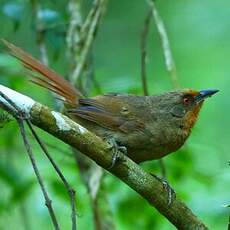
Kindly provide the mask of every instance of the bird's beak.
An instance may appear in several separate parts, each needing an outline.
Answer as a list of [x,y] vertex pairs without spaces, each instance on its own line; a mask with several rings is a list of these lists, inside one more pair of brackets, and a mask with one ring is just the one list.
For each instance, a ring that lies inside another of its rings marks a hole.
[[203,101],[207,98],[210,97],[218,92],[220,90],[201,90],[197,96],[195,96],[195,102],[198,103],[202,102]]

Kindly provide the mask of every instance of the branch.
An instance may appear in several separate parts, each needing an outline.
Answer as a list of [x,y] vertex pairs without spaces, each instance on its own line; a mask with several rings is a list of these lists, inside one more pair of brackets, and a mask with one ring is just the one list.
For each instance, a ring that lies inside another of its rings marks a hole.
[[[175,198],[170,206],[167,205],[167,200],[168,196],[167,192],[163,187],[160,181],[155,178],[150,174],[146,172],[138,165],[126,156],[119,152],[120,156],[123,160],[115,165],[111,170],[110,167],[112,160],[112,152],[110,146],[97,136],[67,117],[60,113],[53,111],[28,97],[14,91],[4,86],[0,85],[0,91],[16,104],[29,118],[31,122],[35,125],[51,134],[64,142],[77,149],[93,160],[99,165],[117,177],[138,193],[153,206],[173,224],[180,229],[197,229],[202,230],[207,228],[192,212],[184,203],[177,198]],[[8,102],[0,96],[0,103],[2,108],[9,108],[10,106]]]

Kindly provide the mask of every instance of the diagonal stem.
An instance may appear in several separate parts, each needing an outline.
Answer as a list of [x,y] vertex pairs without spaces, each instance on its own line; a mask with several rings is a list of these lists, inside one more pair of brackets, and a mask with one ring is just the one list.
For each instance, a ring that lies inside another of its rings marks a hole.
[[144,22],[144,28],[141,35],[141,74],[142,86],[145,97],[149,95],[148,91],[146,75],[146,64],[147,48],[146,50],[147,43],[147,39],[149,32],[149,27],[152,16],[152,12],[150,10],[147,14],[147,15]]
[[62,181],[69,195],[70,199],[71,208],[72,212],[71,216],[72,222],[72,230],[76,230],[76,215],[75,198],[75,192],[73,188],[71,188],[71,187],[64,176],[59,168],[50,155],[45,145],[39,137],[35,131],[30,121],[28,120],[26,120],[26,122],[33,135],[43,151],[51,163],[53,167]]
[[25,147],[30,160],[34,170],[36,176],[39,184],[41,188],[43,195],[45,199],[45,203],[49,211],[50,216],[52,220],[55,230],[60,230],[52,205],[52,202],[46,190],[42,179],[39,171],[37,167],[36,161],[33,154],[32,149],[30,145],[26,136],[24,124],[22,120],[18,118],[17,121],[19,126],[20,132],[22,136]]
[[[1,97],[8,103],[3,103],[1,100],[1,106],[9,112],[13,113],[13,115],[17,121],[19,126],[20,132],[22,136],[23,140],[25,146],[33,168],[39,184],[41,188],[43,195],[45,199],[45,203],[47,207],[52,221],[54,226],[55,230],[59,230],[60,229],[52,206],[52,202],[48,195],[47,191],[46,190],[41,176],[37,167],[36,161],[33,154],[32,149],[26,136],[24,124],[23,122],[23,116],[25,116],[24,112],[21,111],[21,110],[16,103],[12,101],[9,97],[0,91],[0,97]],[[27,119],[24,118],[26,121]]]
[[159,13],[155,4],[154,0],[148,0],[149,5],[151,9],[152,13],[157,29],[161,42],[164,56],[165,62],[166,67],[171,77],[172,85],[173,83],[174,88],[179,88],[179,82],[178,78],[177,73],[175,62],[172,53],[171,48],[166,30],[164,23]]

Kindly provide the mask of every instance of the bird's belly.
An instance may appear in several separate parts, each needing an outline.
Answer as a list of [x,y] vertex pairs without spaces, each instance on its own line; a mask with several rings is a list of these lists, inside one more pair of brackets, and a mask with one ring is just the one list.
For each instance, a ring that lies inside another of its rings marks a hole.
[[120,145],[122,145],[126,146],[127,150],[127,155],[133,160],[138,163],[145,161],[159,159],[179,149],[184,143],[186,139],[183,133],[182,132],[178,132],[176,133],[171,133],[170,135],[166,135],[162,137],[162,135],[156,135],[152,136],[148,135],[145,133],[141,135],[138,133],[130,135],[131,134],[127,135],[120,139],[117,139]]
[[135,132],[127,133],[121,132],[117,130],[110,130],[97,125],[97,124],[89,122],[89,121],[85,123],[84,121],[80,123],[88,129],[104,139],[114,138],[118,145],[127,147],[127,155],[133,160],[138,163],[145,161],[159,159],[169,154],[170,153],[174,152],[178,149],[184,144],[185,138],[183,134],[179,132],[176,133],[172,132],[168,132],[164,133],[163,131],[159,133],[160,132],[156,132],[150,133],[152,132],[146,130]]
[[151,145],[147,148],[139,148],[141,149],[135,148],[127,148],[127,152],[129,157],[134,161],[138,163],[151,160],[156,160],[161,158],[173,152],[174,152],[182,146],[180,145],[179,147],[179,145],[172,148],[168,148],[167,146],[151,146]]

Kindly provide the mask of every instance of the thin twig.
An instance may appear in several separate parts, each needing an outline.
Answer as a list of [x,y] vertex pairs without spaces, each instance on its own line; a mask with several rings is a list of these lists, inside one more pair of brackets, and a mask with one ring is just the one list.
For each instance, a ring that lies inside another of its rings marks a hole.
[[[80,31],[81,31],[82,23],[82,16],[80,12],[81,12],[81,1],[77,0],[69,0],[68,8],[69,10],[70,17],[70,21],[67,33],[66,40],[68,49],[70,52],[71,57],[70,60],[72,60],[72,56],[76,58],[78,61],[81,51],[81,47],[82,41]],[[72,83],[74,82],[72,81],[71,81]]]
[[154,0],[148,0],[148,2],[151,8],[154,19],[157,29],[161,42],[163,50],[166,67],[171,77],[172,83],[174,87],[175,88],[179,88],[179,82],[177,74],[177,72],[174,59],[173,58],[171,49],[167,33],[165,27],[164,23],[158,11],[154,2]]
[[48,195],[47,191],[46,190],[42,179],[36,164],[36,161],[33,155],[32,149],[27,139],[25,132],[24,124],[22,118],[19,116],[24,116],[23,113],[17,105],[7,96],[0,91],[0,95],[3,99],[7,101],[7,104],[2,102],[0,103],[4,108],[5,109],[12,114],[13,112],[13,115],[17,121],[19,126],[20,130],[23,140],[25,146],[29,157],[31,162],[36,176],[42,191],[43,195],[45,199],[45,203],[47,207],[54,226],[56,230],[58,230],[60,229],[58,223],[52,206],[52,202]]
[[147,52],[146,48],[147,44],[147,39],[149,31],[149,27],[152,16],[152,11],[149,11],[147,14],[147,15],[144,22],[144,28],[141,35],[141,74],[142,86],[145,97],[149,95],[148,91],[146,75],[146,56]]
[[98,9],[100,2],[100,0],[94,0],[94,3],[93,1],[92,6],[81,28],[80,34],[82,38],[85,38],[86,37],[93,20],[94,20],[95,14]]
[[38,169],[37,166],[36,161],[33,155],[31,146],[30,145],[28,141],[25,133],[25,129],[23,121],[21,119],[17,119],[18,124],[19,126],[20,132],[22,136],[25,147],[26,147],[27,153],[29,157],[35,173],[39,184],[40,186],[45,199],[45,203],[48,209],[55,229],[58,230],[60,229],[58,223],[52,206],[52,202],[48,195],[47,191],[46,190],[42,179]]
[[100,0],[97,9],[89,27],[89,29],[87,35],[85,39],[85,42],[82,48],[81,54],[78,61],[78,64],[72,73],[71,82],[76,83],[82,72],[86,63],[89,52],[95,38],[96,33],[101,16],[103,12],[105,2],[107,1],[103,0]]
[[[148,38],[150,22],[152,17],[152,10],[150,10],[147,14],[147,15],[144,22],[144,28],[141,35],[141,74],[142,86],[145,97],[149,95],[148,91],[146,71],[146,62],[147,48],[146,50],[147,44],[147,38]],[[166,178],[166,170],[163,159],[161,159],[159,160],[159,164],[161,171],[162,177],[165,178]]]
[[71,216],[72,222],[72,230],[75,230],[76,228],[76,215],[75,198],[75,192],[74,190],[69,184],[59,168],[50,155],[45,145],[41,140],[35,131],[30,121],[28,120],[26,120],[26,122],[33,135],[43,151],[51,163],[53,167],[62,181],[69,195],[70,199],[71,208],[72,212]]
[[7,112],[11,113],[14,117],[17,116],[19,110],[20,110],[16,104],[6,95],[0,91],[0,97],[1,97],[8,103],[2,103],[4,102],[0,101],[1,107],[7,111]]

